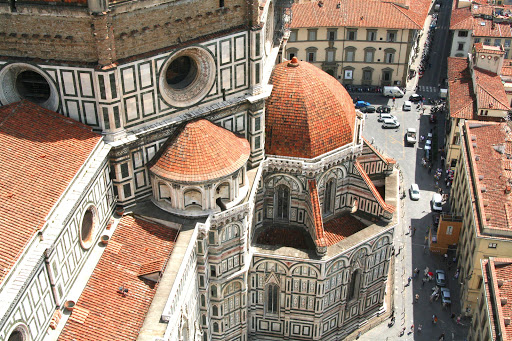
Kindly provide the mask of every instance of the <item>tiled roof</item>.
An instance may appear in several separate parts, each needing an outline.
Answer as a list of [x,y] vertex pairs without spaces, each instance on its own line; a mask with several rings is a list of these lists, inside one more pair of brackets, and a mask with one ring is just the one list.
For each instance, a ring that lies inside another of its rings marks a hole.
[[512,60],[510,59],[505,59],[502,67],[500,75],[503,76],[508,76],[508,77],[512,76]]
[[324,230],[322,216],[318,194],[317,186],[315,178],[312,180],[308,180],[311,207],[313,216],[313,220],[315,227],[316,237],[315,244],[319,247],[326,246],[326,241],[324,237]]
[[[466,129],[470,142],[468,147],[471,151],[472,159],[470,160],[475,176],[474,186],[481,199],[480,209],[484,220],[485,226],[489,228],[503,229],[509,231],[512,227],[511,217],[507,217],[507,205],[512,204],[512,194],[504,193],[509,180],[512,176],[512,170],[507,154],[512,154],[512,132],[506,123],[501,123],[474,121],[466,121]],[[482,204],[485,200],[486,204]]]
[[162,153],[157,155],[153,161],[150,171],[163,178],[170,180],[186,182],[201,182],[221,178],[233,173],[246,164],[250,153],[250,145],[246,139],[236,136],[231,132],[204,119],[200,119],[186,124],[182,129],[178,129],[174,135],[170,137]]
[[392,205],[387,204],[384,200],[367,174],[364,170],[361,164],[356,159],[355,166],[355,167],[358,172],[367,185],[372,194],[381,208],[385,211],[392,213],[396,210],[396,207]]
[[266,154],[306,158],[313,158],[340,147],[353,142],[356,114],[352,99],[345,89],[337,80],[315,66],[306,62],[300,62],[294,57],[291,62],[286,62],[276,65],[271,78],[273,85],[272,93],[266,101],[266,137],[265,150]]
[[[322,1],[313,1],[309,2],[295,3],[292,7],[293,19],[292,17],[291,28],[326,27],[365,27],[384,28],[407,29],[422,29],[431,2],[427,0],[418,0],[402,1],[409,4],[409,8],[397,4],[399,1],[390,2],[378,0],[324,0]],[[322,2],[322,6],[318,5]]]
[[333,245],[354,234],[360,231],[366,227],[366,225],[352,215],[347,213],[340,216],[334,218],[324,223],[324,234],[327,241],[327,245],[329,246]]
[[505,53],[505,51],[500,47],[502,46],[495,46],[485,45],[482,43],[475,43],[474,46],[476,52],[489,54],[504,55]]
[[478,108],[485,108],[503,110],[509,110],[508,100],[500,76],[496,74],[486,70],[475,67],[473,68],[477,85],[477,102]]
[[472,80],[470,72],[467,58],[449,57],[448,60],[448,77],[449,99],[449,108],[451,117],[455,118],[472,119],[475,112],[475,97],[473,94]]
[[90,127],[26,101],[20,102],[0,107],[0,282],[2,282],[38,229],[43,227],[46,217],[100,141],[102,136],[92,132]]
[[[453,4],[450,23],[450,30],[471,30],[474,37],[499,37],[510,38],[512,35],[512,29],[507,21],[499,22],[495,21],[494,24],[492,19],[487,19],[481,16],[493,16],[493,5],[481,4],[474,2],[469,6],[462,8],[457,8],[457,1],[453,1]],[[503,6],[501,5],[497,7],[503,8]]]
[[[498,340],[496,336],[501,334],[500,340],[510,340],[512,337],[512,325],[506,325],[504,319],[512,317],[512,259],[508,258],[490,258],[482,261],[482,266],[483,278],[486,284],[485,289],[485,294],[487,298],[487,309],[491,323],[491,327],[493,331],[493,340]],[[505,304],[502,304],[502,299],[506,300]]]
[[[168,259],[173,249],[178,232],[168,227],[131,216],[124,216],[119,223],[114,233],[78,301],[58,340],[135,340],[142,325],[157,288],[157,284],[137,276],[141,267],[146,264],[163,259]],[[117,291],[121,286],[129,290],[125,297]]]

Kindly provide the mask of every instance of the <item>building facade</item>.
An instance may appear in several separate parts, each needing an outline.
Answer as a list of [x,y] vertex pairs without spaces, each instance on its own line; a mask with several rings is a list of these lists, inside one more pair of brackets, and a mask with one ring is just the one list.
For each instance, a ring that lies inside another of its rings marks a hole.
[[90,338],[124,340],[267,340],[296,339],[335,340],[345,337],[390,308],[384,302],[391,262],[393,232],[398,222],[398,175],[394,160],[385,157],[361,137],[365,117],[355,110],[350,96],[338,82],[313,65],[296,59],[276,65],[283,53],[282,41],[290,15],[290,1],[198,1],[102,2],[78,0],[64,3],[16,1],[1,4],[0,81],[1,155],[2,182],[16,185],[2,187],[1,206],[6,228],[2,228],[3,274],[0,278],[0,340],[77,340]]
[[300,60],[308,61],[325,71],[345,85],[354,85],[379,86],[392,85],[405,86],[412,60],[417,52],[420,32],[423,28],[428,12],[430,2],[419,0],[398,2],[372,2],[364,1],[342,2],[329,0],[327,1],[303,1],[293,4],[292,11],[291,29],[286,51],[286,58],[291,59],[294,55]]
[[512,9],[510,3],[498,1],[492,3],[461,0],[453,1],[452,13],[450,24],[450,28],[452,39],[452,44],[450,54],[451,57],[466,57],[471,52],[473,44],[478,43],[491,46],[503,47],[505,54],[505,59],[511,59],[510,50],[512,39],[512,35],[510,14]]

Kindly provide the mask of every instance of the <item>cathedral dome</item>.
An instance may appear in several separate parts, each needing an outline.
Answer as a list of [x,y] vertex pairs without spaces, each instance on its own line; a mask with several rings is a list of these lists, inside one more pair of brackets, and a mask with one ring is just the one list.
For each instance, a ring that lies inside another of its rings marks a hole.
[[245,165],[248,159],[250,152],[249,142],[243,138],[237,137],[233,133],[206,120],[202,119],[187,124],[173,136],[163,152],[155,163],[150,168],[151,172],[163,179],[180,182],[204,182],[222,178],[235,172]]
[[299,61],[295,57],[288,61],[277,65],[274,70],[270,81],[273,85],[272,93],[266,101],[266,141],[265,148],[266,154],[305,158],[313,158],[353,142],[356,113],[352,99],[343,86],[334,78],[315,66],[306,62]]

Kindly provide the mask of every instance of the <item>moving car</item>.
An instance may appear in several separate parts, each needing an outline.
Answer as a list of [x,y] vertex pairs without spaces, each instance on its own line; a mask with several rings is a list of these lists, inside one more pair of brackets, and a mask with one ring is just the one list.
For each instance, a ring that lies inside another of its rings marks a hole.
[[395,119],[386,119],[383,121],[382,128],[398,128],[400,125],[400,123]]
[[425,143],[425,146],[432,146],[432,141],[429,139],[427,139]]
[[451,297],[450,290],[447,288],[441,288],[441,297],[442,303],[446,305],[450,305],[451,303]]
[[361,112],[366,113],[374,113],[376,112],[376,108],[374,106],[370,105],[370,106],[363,107],[359,109]]
[[406,142],[413,145],[417,142],[417,138],[416,129],[414,128],[408,128],[406,134]]
[[376,109],[377,113],[390,113],[391,109],[391,107],[387,105],[384,105],[380,106]]
[[409,101],[416,103],[421,101],[422,100],[422,96],[421,96],[417,94],[413,94],[409,97]]
[[438,193],[434,193],[431,200],[432,210],[437,211],[442,211],[442,196]]
[[411,184],[410,188],[409,189],[410,196],[411,200],[418,200],[420,199],[420,195],[419,186],[416,184]]
[[411,111],[412,109],[412,102],[410,101],[404,101],[402,109],[404,111]]
[[436,270],[435,273],[435,281],[437,286],[441,287],[445,287],[447,283],[447,279],[444,270]]
[[355,108],[362,108],[368,106],[370,106],[370,103],[365,101],[357,101],[355,104]]

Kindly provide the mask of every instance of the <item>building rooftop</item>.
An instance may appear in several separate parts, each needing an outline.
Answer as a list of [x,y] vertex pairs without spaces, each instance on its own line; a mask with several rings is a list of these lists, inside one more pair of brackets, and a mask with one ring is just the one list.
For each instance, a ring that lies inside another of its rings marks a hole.
[[473,70],[475,77],[477,88],[477,94],[476,92],[478,108],[502,110],[509,110],[510,108],[503,84],[500,76],[494,73],[474,66]]
[[0,107],[0,276],[1,283],[6,275],[10,271],[38,230],[42,229],[51,211],[101,140],[101,136],[93,132],[90,127],[26,101],[23,101]]
[[150,169],[150,171],[161,177],[172,181],[189,182],[200,182],[212,180],[224,177],[233,173],[246,164],[250,153],[249,142],[245,139],[237,136],[231,132],[204,119],[200,119],[188,123],[179,129],[168,139],[162,153],[157,154]]
[[275,155],[306,158],[313,158],[353,142],[356,113],[352,99],[345,89],[337,80],[315,66],[306,62],[299,61],[294,57],[292,61],[279,64],[275,67],[271,79],[273,86],[272,93],[266,101],[266,135],[265,150],[267,155]]
[[512,37],[512,31],[510,17],[503,14],[505,10],[510,10],[511,6],[496,6],[485,4],[481,4],[474,2],[468,7],[457,8],[458,1],[453,1],[453,4],[450,23],[450,30],[472,30],[475,37],[501,37],[508,38]]
[[472,119],[476,110],[476,99],[473,93],[472,78],[469,69],[469,64],[467,58],[449,57],[448,60],[448,77],[449,99],[450,116],[454,118]]
[[326,27],[365,27],[384,28],[407,29],[422,29],[429,9],[430,1],[426,0],[418,0],[396,1],[389,2],[378,0],[322,0],[318,1],[295,3],[292,7],[293,18],[291,24],[291,28]]
[[[491,257],[490,259],[482,259],[482,265],[483,279],[485,282],[485,293],[488,312],[490,320],[490,325],[492,332],[492,336],[491,340],[510,340],[512,337],[512,326],[510,323],[506,324],[504,320],[512,318],[512,259],[496,258]],[[501,335],[500,339],[497,335]]]
[[512,177],[512,160],[508,158],[512,155],[512,133],[510,127],[505,123],[486,122],[474,121],[465,121],[465,128],[469,141],[466,148],[471,152],[468,155],[474,175],[473,181],[474,191],[480,198],[479,202],[481,217],[484,222],[484,228],[500,229],[509,232],[512,227],[512,195],[508,189],[511,185],[509,181]]
[[[98,340],[135,340],[142,325],[156,291],[158,284],[142,276],[162,273],[174,246],[179,232],[172,228],[132,216],[124,216],[120,221],[78,301],[58,340],[81,340],[85,339]],[[128,290],[125,296],[118,291],[121,287]]]
[[346,238],[364,229],[367,225],[359,220],[353,215],[349,213],[346,213],[329,220],[324,223],[324,235],[327,241],[327,245],[330,246],[336,244]]
[[484,45],[484,44],[480,42],[481,43],[475,43],[474,46],[476,52],[489,54],[504,55],[505,51],[503,50],[502,46],[498,46]]

